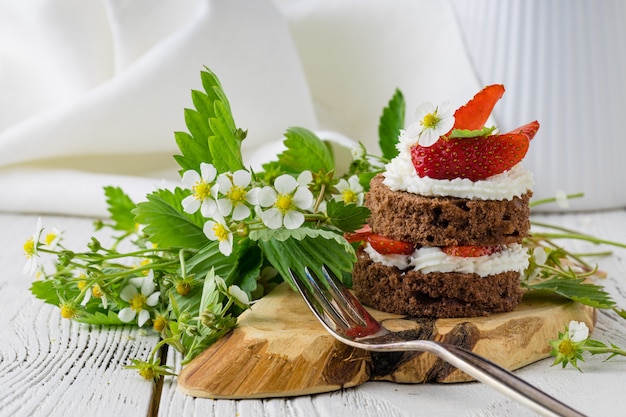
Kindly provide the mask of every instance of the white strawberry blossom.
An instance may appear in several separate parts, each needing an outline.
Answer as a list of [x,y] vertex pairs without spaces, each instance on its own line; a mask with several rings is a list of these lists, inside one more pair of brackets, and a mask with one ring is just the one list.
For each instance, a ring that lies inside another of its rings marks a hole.
[[31,237],[27,239],[23,246],[24,251],[27,261],[23,269],[23,273],[30,276],[34,275],[38,268],[38,255],[39,257],[38,248],[42,232],[43,231],[41,218],[38,218],[35,231]]
[[445,102],[436,107],[431,103],[426,102],[416,108],[415,115],[417,121],[411,124],[405,132],[404,136],[411,139],[418,138],[417,142],[422,146],[427,147],[433,145],[440,137],[448,132],[454,125],[454,110],[449,102]]
[[358,176],[355,175],[348,178],[348,180],[341,178],[336,186],[337,191],[339,191],[339,194],[334,194],[333,196],[336,201],[342,201],[346,204],[353,204],[362,205],[364,197],[364,190],[359,181]]
[[295,229],[299,227],[304,223],[305,219],[303,211],[310,209],[314,201],[313,195],[306,185],[310,180],[312,174],[308,171],[308,175],[300,175],[297,181],[292,176],[285,174],[278,177],[274,183],[274,187],[267,186],[261,189],[258,196],[258,203],[263,207],[271,207],[261,213],[261,219],[266,226],[271,229],[277,229],[283,226],[288,229]]
[[120,320],[127,323],[133,321],[137,316],[138,320],[138,326],[141,327],[147,322],[150,317],[150,313],[147,308],[155,306],[158,302],[160,296],[160,292],[156,291],[156,287],[154,281],[154,275],[151,269],[146,277],[132,278],[129,284],[124,287],[119,295],[121,299],[129,303],[129,306],[119,311],[118,316]]
[[187,213],[192,214],[200,210],[204,217],[211,217],[217,210],[217,203],[216,201],[218,186],[215,182],[217,171],[215,167],[211,164],[205,163],[201,163],[200,168],[200,173],[194,170],[188,170],[183,173],[182,181],[185,186],[193,191],[191,195],[182,200],[183,210]]
[[575,343],[581,342],[585,340],[589,337],[589,329],[585,323],[572,320],[568,326],[568,336],[571,341]]
[[219,242],[219,251],[226,256],[228,256],[232,253],[233,245],[233,234],[223,217],[219,214],[215,214],[212,219],[205,223],[203,229],[204,233],[210,240]]
[[231,174],[223,174],[218,177],[217,182],[219,186],[219,190],[225,197],[217,200],[217,205],[219,213],[223,216],[228,216],[232,213],[232,219],[236,221],[242,220],[248,217],[251,212],[246,203],[253,205],[257,204],[257,197],[259,189],[255,188],[248,190],[247,189],[251,181],[251,173],[246,170],[238,170]]

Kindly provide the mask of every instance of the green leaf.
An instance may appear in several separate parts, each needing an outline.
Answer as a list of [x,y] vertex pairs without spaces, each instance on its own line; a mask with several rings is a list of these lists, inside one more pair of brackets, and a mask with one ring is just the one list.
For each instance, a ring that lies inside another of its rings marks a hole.
[[251,239],[256,238],[266,258],[275,267],[282,277],[294,287],[289,271],[290,269],[300,275],[304,275],[305,266],[321,276],[321,268],[323,264],[338,277],[342,278],[349,286],[350,273],[356,258],[353,247],[339,234],[329,231],[302,227],[295,230],[280,229],[274,230],[260,230],[250,234]]
[[54,286],[54,280],[39,280],[33,282],[30,289],[31,293],[37,298],[44,301],[46,303],[58,306],[60,302],[56,288]]
[[209,125],[213,134],[209,138],[209,148],[213,157],[213,164],[219,172],[233,172],[243,168],[243,161],[241,153],[241,140],[238,138],[237,131],[227,106],[223,103],[218,101],[214,103],[216,118],[209,118]]
[[384,109],[379,121],[378,133],[379,135],[379,145],[382,152],[382,156],[387,159],[391,159],[398,155],[398,151],[396,147],[400,131],[404,127],[405,109],[405,102],[402,92],[397,88],[393,96]]
[[321,171],[326,173],[334,169],[334,161],[333,156],[326,143],[309,130],[298,127],[292,127],[286,131],[284,145],[288,148],[278,156],[278,162],[288,173],[299,173],[306,170],[316,173]]
[[206,245],[209,241],[203,232],[202,226],[204,221],[200,213],[190,215],[182,211],[182,200],[188,195],[188,191],[178,188],[174,191],[161,189],[147,196],[148,201],[139,203],[133,212],[136,216],[136,221],[145,226],[144,231],[150,236],[150,240],[162,247],[174,247],[199,249]]
[[584,282],[584,278],[573,278],[554,277],[537,283],[523,283],[530,290],[540,290],[558,294],[571,300],[579,302],[583,304],[597,308],[613,308],[615,304],[610,295],[605,291],[603,287],[595,284]]
[[127,194],[125,194],[121,188],[117,187],[107,186],[104,190],[108,206],[108,210],[114,223],[112,227],[117,230],[127,231],[131,232],[136,230],[136,226],[135,217],[132,211],[136,206]]
[[118,316],[114,311],[109,310],[104,312],[98,311],[94,312],[96,313],[82,315],[74,319],[75,321],[88,324],[99,325],[123,325],[127,324],[120,320]]
[[191,95],[195,109],[185,109],[185,122],[189,133],[179,132],[175,133],[176,142],[182,154],[174,157],[183,171],[192,169],[198,171],[202,162],[213,163],[220,172],[234,171],[243,167],[243,162],[240,149],[241,140],[246,136],[236,127],[227,98],[216,75],[206,67],[201,73],[201,78],[204,92],[192,90]]
[[481,129],[475,130],[457,129],[453,129],[448,138],[471,138],[490,135],[497,127],[493,126],[491,127],[484,127]]
[[333,200],[329,200],[327,203],[327,214],[331,224],[345,232],[351,232],[363,227],[370,215],[370,210],[366,207],[353,204],[345,204],[345,203]]

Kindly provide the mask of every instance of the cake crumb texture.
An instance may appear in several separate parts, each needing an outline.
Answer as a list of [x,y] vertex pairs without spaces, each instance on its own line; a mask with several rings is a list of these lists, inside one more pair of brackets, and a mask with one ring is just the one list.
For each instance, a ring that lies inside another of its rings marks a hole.
[[520,286],[520,272],[510,271],[483,277],[476,274],[458,273],[443,273],[433,272],[426,274],[413,270],[402,271],[397,268],[373,262],[361,248],[353,272],[353,287],[357,298],[364,304],[379,310],[403,315],[423,317],[464,317],[485,316],[491,314],[512,311],[522,299],[523,291]]
[[493,245],[519,243],[526,237],[530,228],[530,211],[528,203],[533,191],[528,191],[520,197],[515,197],[511,200],[476,200],[451,197],[428,197],[401,191],[392,191],[383,182],[384,177],[380,174],[372,179],[369,191],[366,195],[365,205],[371,210],[369,223],[374,233],[380,234],[396,240],[404,241],[423,246],[478,245]]

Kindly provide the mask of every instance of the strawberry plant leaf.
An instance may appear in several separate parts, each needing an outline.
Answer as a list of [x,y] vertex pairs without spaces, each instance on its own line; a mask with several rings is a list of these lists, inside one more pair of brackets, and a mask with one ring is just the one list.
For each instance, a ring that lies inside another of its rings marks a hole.
[[200,213],[190,215],[182,211],[182,199],[188,195],[189,191],[178,188],[173,191],[161,189],[147,196],[147,201],[138,204],[133,212],[136,216],[136,220],[141,224],[145,225],[144,232],[150,236],[150,240],[162,247],[201,248],[209,242],[203,231],[202,226],[204,222]]
[[112,227],[116,230],[126,231],[131,232],[136,230],[136,226],[135,217],[132,211],[136,206],[134,202],[130,198],[121,188],[117,187],[107,186],[104,189],[109,212],[113,221]]
[[213,163],[220,172],[234,171],[243,167],[243,163],[240,148],[240,143],[245,136],[236,127],[228,100],[216,75],[206,67],[201,73],[201,80],[204,91],[193,90],[191,94],[194,109],[185,109],[185,122],[189,133],[181,132],[175,132],[175,139],[181,154],[174,157],[183,171],[192,169],[198,171],[201,162]]
[[284,136],[286,137],[284,144],[287,149],[278,156],[278,162],[285,172],[290,173],[299,173],[305,170],[309,170],[312,172],[322,172],[326,173],[334,169],[334,158],[327,144],[311,131],[307,129],[299,127],[293,127],[288,129]]
[[328,200],[326,208],[330,223],[344,232],[352,232],[362,227],[367,221],[371,211],[365,206],[358,206],[354,204],[345,204],[345,203],[333,200]]
[[553,293],[595,308],[613,308],[615,303],[609,294],[605,291],[603,287],[598,285],[586,282],[584,278],[567,278],[554,276],[543,281],[530,283],[528,282],[522,282],[522,285],[530,290],[538,290]]
[[398,151],[396,147],[400,131],[404,127],[405,109],[405,101],[402,92],[397,88],[394,94],[384,109],[379,121],[379,126],[378,130],[379,138],[379,145],[382,152],[382,156],[387,159],[391,159],[398,155]]

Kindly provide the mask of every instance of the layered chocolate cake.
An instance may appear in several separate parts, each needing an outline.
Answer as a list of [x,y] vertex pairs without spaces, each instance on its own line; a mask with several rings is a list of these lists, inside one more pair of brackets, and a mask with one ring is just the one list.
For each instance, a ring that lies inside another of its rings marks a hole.
[[352,241],[363,241],[353,273],[353,286],[356,296],[365,304],[380,310],[400,314],[429,317],[451,317],[478,316],[513,310],[521,299],[520,277],[528,265],[528,252],[521,244],[529,229],[529,200],[532,194],[533,176],[521,166],[521,162],[540,124],[533,122],[506,134],[500,134],[484,126],[495,104],[505,91],[501,85],[492,85],[485,88],[464,106],[452,113],[446,105],[435,107],[430,105],[421,110],[417,122],[401,133],[398,146],[399,153],[372,182],[364,204],[372,211],[367,227],[348,237]]

